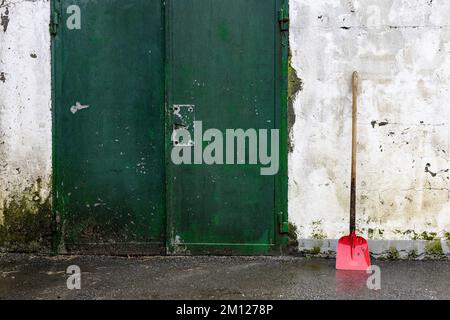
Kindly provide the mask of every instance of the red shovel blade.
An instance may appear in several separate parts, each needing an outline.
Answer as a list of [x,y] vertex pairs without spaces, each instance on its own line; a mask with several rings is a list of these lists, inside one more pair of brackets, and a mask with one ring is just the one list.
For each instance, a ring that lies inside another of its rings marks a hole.
[[345,236],[339,239],[337,248],[336,265],[336,269],[341,270],[361,270],[365,271],[371,266],[370,260],[368,244],[364,238],[358,236],[357,237],[355,231],[348,236]]

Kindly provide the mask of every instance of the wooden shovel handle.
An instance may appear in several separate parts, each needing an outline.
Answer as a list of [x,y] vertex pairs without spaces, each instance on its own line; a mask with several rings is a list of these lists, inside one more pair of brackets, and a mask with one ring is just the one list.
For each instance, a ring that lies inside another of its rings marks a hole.
[[356,225],[356,166],[357,144],[357,110],[358,88],[358,73],[355,71],[352,76],[352,147],[351,170],[351,184],[350,207],[350,233],[354,232],[356,228],[355,223]]

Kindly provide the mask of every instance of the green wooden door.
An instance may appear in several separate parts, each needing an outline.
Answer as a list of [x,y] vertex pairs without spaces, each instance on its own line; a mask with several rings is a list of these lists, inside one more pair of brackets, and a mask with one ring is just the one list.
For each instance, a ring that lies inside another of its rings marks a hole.
[[[164,44],[163,8],[160,0],[54,0],[53,7],[54,27],[53,47],[54,111],[54,172],[56,217],[60,238],[55,241],[70,250],[76,250],[117,253],[164,253],[166,221],[164,199],[164,62],[163,52]],[[76,17],[77,11],[80,16],[78,29]]]
[[[204,132],[212,127],[225,134],[228,129],[280,129],[280,168],[277,175],[261,175],[261,165],[250,164],[248,152],[244,164],[220,164],[206,165],[199,158],[190,164],[175,164],[168,152],[167,194],[168,228],[168,247],[170,252],[176,254],[267,254],[274,251],[285,240],[286,224],[284,189],[285,179],[285,115],[282,107],[284,82],[283,68],[287,51],[287,40],[283,50],[279,16],[281,1],[273,0],[170,0],[166,2],[167,50],[167,93],[168,133],[184,128],[194,136],[200,121]],[[198,141],[185,141],[176,135],[168,137],[168,151],[178,144],[182,155],[191,152],[201,144],[203,149],[209,143]]]

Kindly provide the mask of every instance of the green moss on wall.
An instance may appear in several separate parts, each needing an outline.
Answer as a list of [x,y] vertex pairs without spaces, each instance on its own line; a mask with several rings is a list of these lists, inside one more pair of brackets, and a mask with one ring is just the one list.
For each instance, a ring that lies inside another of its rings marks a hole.
[[326,239],[326,235],[322,232],[324,231],[319,230],[318,231],[314,231],[312,235],[311,236],[312,239],[321,240]]
[[321,252],[321,248],[319,246],[315,246],[311,251],[311,254],[319,254]]
[[411,239],[413,240],[417,240],[419,239],[419,235],[413,230],[409,229],[407,230],[399,233],[402,234],[400,235],[406,236]]
[[289,65],[288,82],[288,95],[290,99],[294,99],[296,94],[303,89],[303,83],[302,81],[298,76],[296,71],[292,64],[292,54],[290,50],[289,53],[289,62],[288,67]]
[[400,257],[400,255],[398,251],[395,247],[390,247],[386,257],[389,260],[398,260]]
[[25,252],[49,250],[51,238],[51,232],[52,210],[50,196],[42,200],[42,180],[38,179],[31,187],[27,188],[20,194],[14,196],[3,203],[3,222],[0,226],[0,247],[9,251],[27,251]]
[[311,237],[312,239],[321,240],[328,238],[322,228],[322,220],[318,220],[312,222],[313,231],[311,235]]
[[445,232],[444,236],[447,241],[450,241],[450,232]]
[[294,224],[290,223],[289,222],[288,229],[288,234],[289,244],[292,245],[298,246],[298,239],[297,228]]
[[431,240],[433,241],[428,241],[425,246],[425,251],[428,257],[429,256],[431,258],[441,258],[445,257],[441,243],[441,241],[439,240]]
[[321,253],[321,248],[319,246],[315,246],[311,249],[307,249],[303,250],[303,253],[306,255],[317,255]]
[[292,65],[292,55],[289,49],[288,78],[288,117],[289,139],[289,152],[292,152],[293,146],[291,139],[291,132],[294,125],[296,118],[295,120],[294,102],[296,95],[299,91],[303,90],[303,84],[302,80],[298,77],[297,72]]
[[413,260],[417,259],[419,255],[418,254],[417,250],[415,249],[411,250],[408,254],[408,259]]
[[290,223],[289,222],[288,233],[288,243],[287,250],[289,254],[297,254],[298,252],[298,245],[299,247],[298,238],[297,228],[294,224]]
[[436,240],[438,239],[437,234],[438,233],[432,232],[428,233],[425,231],[418,236],[419,241],[420,240],[428,240],[426,241]]

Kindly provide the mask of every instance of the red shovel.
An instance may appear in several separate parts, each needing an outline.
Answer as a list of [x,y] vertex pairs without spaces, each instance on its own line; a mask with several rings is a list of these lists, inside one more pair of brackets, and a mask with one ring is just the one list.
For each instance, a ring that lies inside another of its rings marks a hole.
[[358,74],[355,70],[352,77],[352,92],[353,96],[352,111],[352,159],[351,182],[350,213],[350,234],[339,239],[337,248],[336,265],[336,269],[341,270],[362,270],[366,271],[371,265],[370,260],[368,244],[365,238],[356,235],[356,229],[355,225],[356,217],[356,158],[357,136],[357,106],[358,84]]

